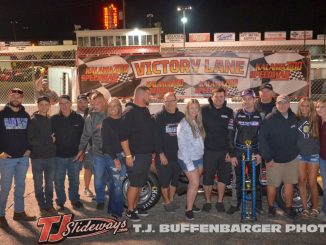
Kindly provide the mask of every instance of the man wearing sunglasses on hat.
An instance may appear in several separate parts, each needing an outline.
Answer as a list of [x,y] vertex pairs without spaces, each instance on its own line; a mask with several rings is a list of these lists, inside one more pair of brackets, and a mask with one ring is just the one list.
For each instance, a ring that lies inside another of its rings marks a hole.
[[0,226],[3,228],[8,228],[8,223],[5,216],[5,212],[9,193],[12,185],[12,181],[14,177],[14,212],[13,219],[17,221],[36,221],[36,216],[29,216],[25,213],[24,204],[25,181],[26,175],[29,165],[29,159],[30,151],[27,136],[27,128],[31,118],[22,105],[23,97],[23,91],[18,88],[14,88],[9,93],[9,102],[0,112],[0,172],[1,176],[0,187]]

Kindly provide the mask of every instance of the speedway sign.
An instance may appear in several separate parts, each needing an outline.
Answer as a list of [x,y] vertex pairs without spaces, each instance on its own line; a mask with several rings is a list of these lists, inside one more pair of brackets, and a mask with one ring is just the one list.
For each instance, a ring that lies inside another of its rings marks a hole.
[[178,43],[182,42],[180,43],[184,42],[184,35],[182,34],[168,34],[166,35],[165,36],[165,43]]
[[304,31],[291,31],[290,34],[290,39],[293,40],[302,40],[306,39],[307,40],[311,40],[313,37],[313,31],[311,30],[308,30]]
[[218,42],[217,41],[219,42],[228,41],[235,41],[235,33],[231,32],[229,33],[214,33],[214,42]]
[[158,100],[162,99],[163,95],[168,92],[175,92],[178,96],[185,97],[209,97],[213,89],[222,86],[226,88],[228,97],[239,96],[242,90],[249,88],[258,89],[262,84],[267,82],[272,84],[275,92],[279,94],[287,94],[294,97],[300,97],[307,96],[309,84],[309,57],[308,53],[302,52],[282,52],[266,53],[258,52],[242,53],[238,52],[214,53],[209,54],[200,52],[190,52],[185,56],[181,56],[177,53],[162,54],[158,53],[148,54],[144,55],[140,54],[115,56],[96,56],[79,59],[79,78],[81,93],[86,93],[93,89],[104,88],[108,90],[112,96],[119,97],[131,97],[135,88],[139,85],[145,85],[150,88],[151,97]]
[[284,31],[282,32],[264,32],[264,40],[267,41],[283,40],[286,40],[286,32]]
[[239,34],[239,41],[260,41],[261,39],[261,33],[259,32],[243,32]]

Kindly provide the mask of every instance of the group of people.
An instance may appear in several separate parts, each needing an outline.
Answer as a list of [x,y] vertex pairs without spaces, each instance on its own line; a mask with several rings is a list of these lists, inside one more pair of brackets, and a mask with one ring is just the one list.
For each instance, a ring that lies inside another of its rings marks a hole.
[[[240,209],[241,201],[241,159],[246,150],[246,141],[251,140],[251,150],[257,166],[257,176],[260,172],[260,165],[266,161],[267,174],[268,214],[276,215],[275,195],[277,187],[283,182],[285,190],[286,214],[292,218],[296,214],[292,208],[293,185],[298,183],[304,207],[303,215],[319,216],[317,180],[319,165],[321,176],[326,180],[326,99],[319,100],[315,106],[311,99],[305,97],[299,102],[297,116],[291,111],[289,98],[285,95],[279,95],[275,101],[272,84],[263,84],[260,89],[258,102],[254,90],[248,89],[242,92],[242,108],[234,111],[226,105],[226,91],[222,86],[213,90],[207,105],[201,106],[196,99],[192,99],[186,104],[185,113],[180,112],[177,106],[177,96],[173,93],[164,94],[162,110],[152,116],[148,108],[150,98],[149,89],[145,86],[140,86],[135,89],[133,102],[126,103],[124,111],[118,98],[112,98],[108,101],[102,93],[96,91],[89,96],[81,95],[77,98],[77,111],[72,110],[72,101],[68,95],[61,95],[58,99],[60,112],[50,117],[51,98],[41,95],[37,101],[38,111],[30,117],[22,105],[24,94],[21,89],[15,88],[10,91],[8,103],[0,112],[0,226],[9,227],[5,214],[8,197],[14,177],[14,221],[34,221],[37,217],[26,214],[24,206],[25,178],[31,157],[35,194],[40,210],[40,215],[50,215],[65,210],[66,199],[65,184],[66,174],[69,180],[68,197],[74,209],[84,208],[79,193],[79,173],[84,162],[85,195],[94,195],[89,188],[92,174],[94,174],[96,209],[103,210],[105,206],[105,191],[107,186],[109,191],[108,214],[113,217],[122,218],[124,211],[123,181],[127,173],[130,182],[127,192],[127,200],[126,217],[132,221],[140,221],[140,216],[148,216],[147,211],[136,208],[141,189],[146,183],[153,159],[162,191],[163,205],[165,212],[174,212],[180,208],[175,198],[179,175],[183,170],[189,181],[185,209],[185,217],[190,220],[194,219],[194,213],[202,211],[209,212],[212,208],[211,192],[217,175],[217,201],[215,205],[217,211],[232,214]],[[223,202],[225,187],[232,180],[233,189],[231,207],[226,211]],[[198,189],[202,178],[206,201],[201,209],[195,205]],[[257,212],[263,214],[261,185],[257,177]],[[308,182],[312,195],[312,209],[308,211],[306,186]],[[322,213],[326,215],[326,198],[324,194]],[[56,194],[56,208],[53,204],[53,188]]]

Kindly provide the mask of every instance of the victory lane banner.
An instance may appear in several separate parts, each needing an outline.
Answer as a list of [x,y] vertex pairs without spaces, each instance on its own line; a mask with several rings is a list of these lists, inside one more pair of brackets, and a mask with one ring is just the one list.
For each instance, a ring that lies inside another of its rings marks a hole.
[[209,97],[213,88],[224,86],[229,97],[240,95],[241,91],[250,88],[257,90],[264,83],[272,83],[276,94],[287,94],[293,97],[300,98],[308,95],[309,69],[309,52],[280,52],[272,53],[260,52],[254,53],[222,52],[209,54],[202,52],[192,52],[185,55],[175,54],[160,54],[132,55],[89,57],[79,60],[79,71],[80,93],[86,93],[93,89],[104,88],[114,97],[131,97],[135,88],[140,84],[148,86],[153,99],[161,99],[166,92],[174,92],[180,97]]

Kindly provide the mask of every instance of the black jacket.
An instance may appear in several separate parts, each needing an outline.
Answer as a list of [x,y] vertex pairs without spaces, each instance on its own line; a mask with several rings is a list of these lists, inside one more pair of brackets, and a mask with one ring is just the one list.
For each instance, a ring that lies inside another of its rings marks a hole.
[[213,104],[211,98],[208,98],[209,104],[202,107],[202,112],[203,124],[206,134],[204,144],[206,149],[214,151],[225,151],[229,152],[232,148],[232,133],[229,131],[233,131],[233,110],[226,106],[226,101],[221,109],[217,109]]
[[246,149],[245,147],[245,143],[246,139],[251,141],[252,151],[254,152],[258,152],[258,135],[263,119],[263,113],[261,113],[256,110],[255,111],[251,113],[247,112],[243,109],[239,109],[235,114],[234,119],[234,134],[235,132],[234,141],[234,146],[232,154],[234,156],[235,149],[236,150],[241,151]]
[[0,153],[4,152],[8,154],[13,158],[19,158],[23,156],[26,151],[30,149],[27,137],[27,131],[28,125],[30,121],[30,117],[23,106],[20,106],[20,110],[18,112],[14,112],[7,104],[0,112]]
[[154,122],[149,111],[147,107],[140,107],[133,103],[127,103],[124,111],[122,116],[122,120],[123,128],[121,132],[121,136],[120,140],[122,141],[129,140],[129,146],[132,154],[141,154],[152,153],[154,150]]
[[155,151],[159,154],[163,152],[169,161],[177,161],[178,144],[177,135],[177,127],[179,123],[183,118],[184,114],[177,109],[175,113],[168,113],[163,106],[163,109],[155,115],[155,124],[156,128],[155,143]]
[[287,120],[275,107],[273,112],[267,116],[262,125],[260,132],[259,139],[259,143],[260,151],[264,159],[268,162],[273,161],[279,163],[283,163],[290,162],[298,156],[299,152],[297,145],[298,133],[297,120],[295,115],[290,108],[288,114]]
[[269,103],[262,103],[260,99],[256,101],[255,106],[256,110],[260,111],[258,112],[263,112],[266,116],[270,113],[272,112],[273,108],[274,108],[276,103],[274,99]]
[[56,149],[55,145],[52,140],[51,133],[52,135],[51,119],[47,116],[43,116],[39,114],[35,113],[32,117],[30,123],[28,127],[28,140],[31,146],[31,159],[45,159],[55,157]]
[[74,111],[67,117],[65,117],[60,113],[53,115],[51,118],[52,129],[55,135],[56,141],[56,156],[59,157],[68,158],[76,156],[78,152],[78,148],[83,130],[84,126],[84,120],[82,116],[78,114]]
[[117,154],[122,152],[123,151],[121,146],[120,139],[121,130],[122,124],[122,119],[114,119],[110,117],[107,117],[107,118],[103,120],[101,132],[102,140],[102,150],[103,154],[109,154],[113,159],[117,159]]

